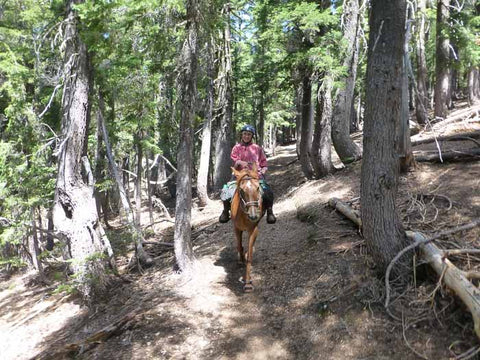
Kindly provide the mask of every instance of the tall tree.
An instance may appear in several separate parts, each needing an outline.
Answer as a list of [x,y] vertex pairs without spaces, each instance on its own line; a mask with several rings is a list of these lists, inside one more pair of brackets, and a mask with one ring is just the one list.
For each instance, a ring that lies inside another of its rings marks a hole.
[[450,85],[450,41],[448,33],[448,21],[450,13],[450,0],[438,0],[437,5],[436,32],[435,80],[434,101],[434,113],[435,117],[445,119],[447,116],[450,99],[448,98]]
[[202,141],[199,168],[197,178],[197,190],[200,206],[204,206],[209,202],[208,193],[208,178],[210,161],[212,129],[212,123],[214,104],[214,44],[213,38],[210,39],[207,44],[207,90],[205,118],[202,131]]
[[332,125],[332,136],[333,144],[337,153],[342,161],[354,161],[360,159],[362,155],[361,149],[354,143],[350,137],[350,126],[352,115],[356,77],[359,53],[359,23],[360,13],[359,0],[346,0],[343,7],[344,23],[343,33],[346,44],[343,63],[347,74],[343,81],[342,87],[338,90],[333,108]]
[[192,195],[193,129],[193,121],[195,114],[196,86],[197,72],[197,60],[199,12],[197,0],[187,0],[186,5],[186,38],[184,42],[179,63],[178,85],[179,89],[180,116],[179,141],[177,160],[178,168],[176,194],[174,245],[176,261],[180,271],[187,271],[193,265],[194,257],[191,241],[191,217]]
[[310,71],[306,67],[303,71],[302,90],[302,95],[301,132],[300,145],[299,149],[300,153],[299,158],[303,174],[308,178],[312,178],[314,173],[311,163],[311,152],[310,154],[312,143],[312,106],[311,102],[312,92],[312,83]]
[[332,89],[332,79],[325,77],[323,81],[319,86],[316,98],[315,125],[314,135],[312,145],[312,164],[316,177],[322,177],[332,172],[334,168],[331,157],[331,126],[332,104],[331,87]]
[[64,76],[64,86],[62,102],[62,139],[58,151],[58,169],[53,216],[55,227],[68,246],[73,260],[72,265],[80,291],[87,298],[93,296],[94,292],[103,290],[107,283],[106,270],[107,266],[103,255],[110,246],[107,238],[99,221],[95,203],[93,175],[87,155],[87,140],[91,103],[89,97],[91,85],[91,70],[86,46],[81,39],[79,32],[79,26],[80,22],[74,6],[83,0],[69,0],[66,5],[65,35]]
[[426,0],[417,0],[416,23],[415,29],[416,47],[416,82],[415,105],[415,111],[417,122],[420,124],[426,124],[428,117],[428,112],[429,104],[427,84],[427,67],[425,51],[426,7]]
[[368,51],[365,116],[364,125],[364,152],[361,175],[361,215],[364,234],[368,248],[371,253],[380,272],[384,272],[391,259],[406,245],[406,238],[396,208],[399,168],[397,135],[401,119],[402,80],[405,31],[406,0],[373,0],[369,24],[370,28]]
[[226,3],[223,9],[225,21],[223,33],[223,45],[220,52],[220,67],[218,76],[219,80],[218,91],[217,89],[219,105],[221,112],[220,124],[216,133],[215,157],[214,180],[214,188],[219,189],[231,178],[231,171],[230,167],[231,163],[230,154],[232,145],[233,119],[233,95],[232,78],[231,41],[231,31],[230,18],[231,12],[230,3]]

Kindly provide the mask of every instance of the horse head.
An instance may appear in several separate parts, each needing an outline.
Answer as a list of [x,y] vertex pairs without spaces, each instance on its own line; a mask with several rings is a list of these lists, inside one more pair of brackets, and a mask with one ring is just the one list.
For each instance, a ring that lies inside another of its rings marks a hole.
[[249,220],[253,222],[259,221],[262,216],[262,192],[256,163],[253,163],[251,169],[244,169],[239,171],[233,168],[232,169],[237,181],[237,191],[240,201],[240,206],[243,212],[247,215]]

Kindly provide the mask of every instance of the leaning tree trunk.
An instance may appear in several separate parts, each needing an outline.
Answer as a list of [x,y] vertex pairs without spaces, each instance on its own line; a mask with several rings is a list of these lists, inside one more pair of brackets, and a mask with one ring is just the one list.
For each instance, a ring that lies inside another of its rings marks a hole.
[[54,223],[59,234],[69,247],[70,253],[73,259],[72,266],[75,276],[75,280],[81,293],[88,299],[98,291],[104,290],[107,284],[107,278],[106,274],[107,264],[103,255],[109,246],[109,242],[103,231],[96,209],[94,193],[94,180],[87,154],[87,143],[88,127],[90,116],[90,105],[89,96],[91,83],[89,62],[86,45],[80,39],[77,26],[79,21],[73,6],[83,1],[69,0],[67,4],[67,13],[65,29],[64,89],[62,101],[62,134],[63,138],[58,149],[58,170],[53,213]]
[[399,166],[396,138],[401,118],[402,77],[405,31],[406,0],[372,0],[367,70],[366,101],[364,131],[364,152],[361,175],[361,215],[366,243],[377,265],[377,270],[383,274],[391,259],[406,245],[406,237],[398,216],[395,202],[398,188]]
[[197,190],[200,207],[206,206],[209,200],[208,195],[208,178],[210,161],[212,121],[213,116],[214,100],[214,41],[212,38],[208,44],[207,73],[208,82],[207,85],[207,95],[206,114],[202,132],[202,141],[199,167],[197,179]]
[[221,118],[220,125],[217,131],[215,151],[214,187],[217,191],[231,178],[231,161],[230,156],[232,144],[233,112],[232,72],[231,53],[230,43],[231,39],[230,28],[230,8],[228,3],[224,7],[226,23],[223,35],[223,48],[221,52],[219,78],[220,79],[218,89],[219,107],[223,112]]
[[340,89],[337,94],[333,110],[332,123],[332,138],[335,149],[338,155],[343,162],[347,162],[359,160],[362,155],[362,150],[354,143],[350,137],[350,122],[351,122],[354,97],[354,93],[357,70],[359,46],[359,38],[358,34],[360,13],[358,0],[348,0],[344,6],[344,17],[345,21],[344,36],[347,44],[347,48],[344,54],[345,58],[342,65],[347,69],[348,74],[344,80],[344,87]]
[[448,99],[450,80],[449,60],[450,46],[450,41],[447,33],[448,29],[449,10],[450,0],[438,0],[437,8],[436,29],[436,65],[435,70],[436,78],[434,94],[434,112],[435,118],[446,119],[448,111]]
[[98,125],[102,133],[105,146],[106,155],[109,163],[111,172],[116,182],[121,203],[125,213],[129,229],[134,239],[135,243],[136,257],[140,268],[143,265],[150,266],[154,261],[148,256],[143,247],[143,236],[140,228],[135,223],[134,213],[131,207],[124,183],[117,167],[117,163],[115,162],[111,148],[108,134],[103,116],[104,110],[104,102],[100,92],[99,93],[99,102],[98,121]]
[[192,172],[193,134],[192,126],[195,113],[196,84],[197,70],[197,54],[198,12],[198,4],[197,0],[187,0],[187,22],[186,26],[187,32],[187,38],[184,42],[181,54],[180,63],[180,71],[178,76],[180,113],[181,113],[179,135],[180,138],[177,157],[178,171],[177,176],[175,222],[174,242],[174,246],[176,261],[180,271],[187,272],[193,265],[194,257],[191,240]]
[[304,70],[303,84],[302,89],[302,126],[300,144],[300,154],[299,158],[301,165],[302,170],[304,174],[308,179],[313,178],[313,169],[311,164],[310,153],[312,140],[311,125],[312,120],[311,115],[311,103],[312,87],[309,70]]
[[426,124],[428,120],[428,110],[429,104],[427,84],[427,68],[425,50],[425,32],[426,10],[426,0],[417,0],[417,26],[415,27],[416,31],[416,60],[417,70],[415,102],[415,113],[418,124]]
[[331,126],[332,104],[332,98],[331,94],[332,80],[326,76],[323,83],[319,85],[316,101],[315,122],[315,128],[312,146],[312,163],[316,177],[319,178],[331,173],[334,168],[331,158]]

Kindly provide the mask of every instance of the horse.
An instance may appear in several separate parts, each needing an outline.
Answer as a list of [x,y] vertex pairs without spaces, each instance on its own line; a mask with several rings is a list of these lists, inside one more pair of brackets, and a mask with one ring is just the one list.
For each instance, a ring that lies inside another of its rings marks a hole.
[[[251,170],[247,169],[239,171],[232,167],[233,174],[236,178],[236,189],[231,202],[231,216],[233,223],[237,244],[237,248],[239,259],[246,267],[245,274],[243,278],[244,287],[243,288],[245,292],[252,292],[254,288],[250,277],[253,255],[253,249],[258,233],[258,224],[264,214],[262,199],[262,191],[256,164],[253,162]],[[242,244],[242,235],[244,231],[248,231],[248,250],[245,254]]]

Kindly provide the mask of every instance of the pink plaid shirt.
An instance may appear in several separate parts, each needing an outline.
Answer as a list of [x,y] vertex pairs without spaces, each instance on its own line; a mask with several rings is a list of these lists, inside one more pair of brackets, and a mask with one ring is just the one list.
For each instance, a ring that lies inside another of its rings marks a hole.
[[234,146],[231,152],[231,158],[236,169],[241,170],[240,166],[239,161],[254,162],[256,163],[260,175],[263,176],[267,170],[267,160],[264,152],[261,146],[251,142],[248,144],[244,144],[242,141]]

